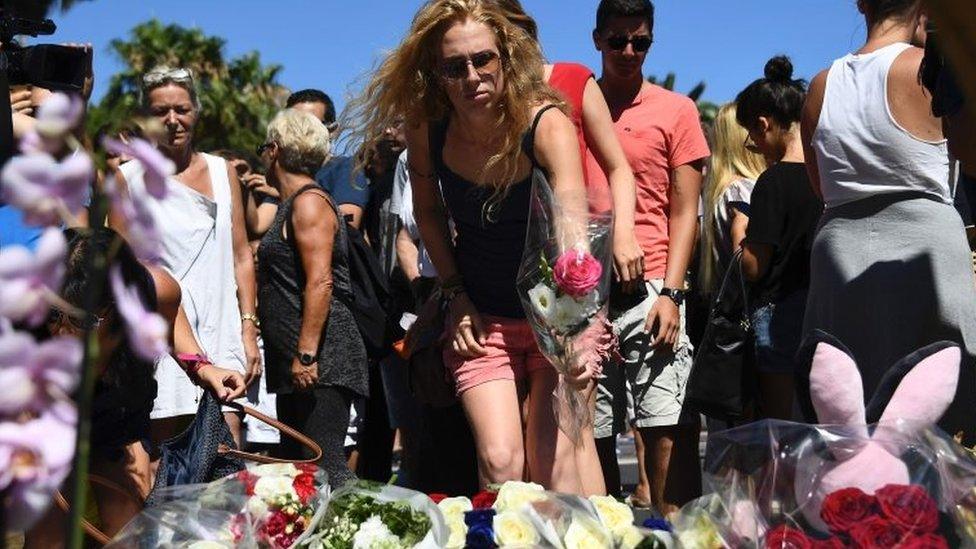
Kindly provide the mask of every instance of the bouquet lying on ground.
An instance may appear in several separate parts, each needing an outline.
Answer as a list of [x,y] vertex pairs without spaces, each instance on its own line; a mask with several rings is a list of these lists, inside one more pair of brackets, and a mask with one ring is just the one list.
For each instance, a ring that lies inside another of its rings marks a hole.
[[579,442],[582,429],[592,422],[584,393],[564,381],[566,376],[576,374],[586,368],[600,369],[601,354],[608,355],[611,344],[605,309],[609,293],[611,267],[612,216],[603,214],[592,214],[584,207],[578,210],[557,204],[550,187],[543,178],[536,177],[533,182],[531,204],[524,251],[517,281],[521,301],[541,352],[545,355],[561,375],[554,399],[554,408],[560,427],[572,440]]
[[437,548],[446,546],[449,535],[443,517],[435,504],[424,494],[393,486],[360,481],[348,484],[334,493],[323,516],[313,527],[308,536],[300,541],[297,546],[312,549],[376,549]]
[[211,483],[167,488],[160,505],[146,509],[123,529],[108,547],[124,548],[161,546],[198,549],[249,547],[265,549],[284,549],[295,546],[312,524],[324,514],[329,496],[329,489],[323,472],[313,465],[271,464],[256,466]]
[[575,549],[590,548],[669,548],[670,536],[663,532],[655,532],[635,526],[633,512],[627,505],[607,496],[585,498],[545,491],[539,484],[511,481],[503,484],[497,492],[481,492],[472,499],[431,494],[431,498],[437,501],[451,532],[447,548],[534,547]]
[[713,434],[706,460],[706,483],[714,492],[685,506],[675,524],[677,536],[683,547],[736,547],[756,544],[770,548],[856,547],[861,548],[938,548],[976,545],[976,463],[968,452],[934,425],[955,397],[961,356],[958,347],[940,342],[920,350],[891,370],[867,408],[867,413],[881,421],[867,426],[862,384],[855,362],[841,344],[826,337],[816,347],[809,376],[809,402],[820,420],[838,425],[812,425],[767,421]]

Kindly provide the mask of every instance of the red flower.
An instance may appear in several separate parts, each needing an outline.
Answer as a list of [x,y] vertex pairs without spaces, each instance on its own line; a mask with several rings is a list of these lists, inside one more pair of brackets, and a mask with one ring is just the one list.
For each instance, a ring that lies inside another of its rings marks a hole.
[[472,498],[472,505],[474,509],[485,509],[491,507],[494,503],[497,497],[497,493],[489,491],[481,491]]
[[896,524],[878,516],[873,516],[851,528],[849,534],[857,547],[868,549],[881,548],[887,549],[897,546],[905,537],[905,531]]
[[876,499],[857,488],[845,488],[831,493],[824,499],[821,510],[820,515],[831,531],[836,534],[846,533],[855,525],[873,514],[876,503]]
[[303,505],[307,504],[316,492],[315,479],[313,474],[302,472],[293,481],[293,486],[300,500]]
[[300,463],[295,465],[301,472],[310,474],[314,475],[319,470],[318,466],[313,463]]
[[247,496],[253,496],[256,483],[258,481],[258,477],[245,469],[237,473],[236,477],[245,487],[245,492]]
[[809,549],[813,548],[812,541],[806,534],[799,530],[786,525],[780,525],[767,533],[764,542],[765,549]]
[[824,540],[810,538],[810,545],[811,549],[844,549],[846,546],[838,537],[832,537]]
[[917,535],[911,535],[903,541],[899,548],[902,549],[948,549],[949,545],[943,537],[932,533]]
[[286,527],[290,522],[287,516],[280,510],[277,510],[273,512],[265,523],[263,529],[268,538],[274,538],[285,532]]
[[432,493],[427,496],[436,504],[445,499],[448,497],[446,494],[440,493]]
[[888,485],[876,491],[876,496],[882,515],[905,530],[919,534],[935,532],[938,528],[939,518],[937,506],[935,502],[921,486]]

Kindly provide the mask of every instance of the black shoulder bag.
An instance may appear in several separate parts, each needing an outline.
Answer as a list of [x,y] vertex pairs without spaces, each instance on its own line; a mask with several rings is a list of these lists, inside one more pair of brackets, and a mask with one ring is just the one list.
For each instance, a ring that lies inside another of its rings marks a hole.
[[704,333],[695,356],[686,391],[686,404],[708,417],[731,422],[743,418],[753,397],[755,378],[753,352],[753,335],[749,316],[748,295],[741,264],[741,249],[734,256],[713,299]]

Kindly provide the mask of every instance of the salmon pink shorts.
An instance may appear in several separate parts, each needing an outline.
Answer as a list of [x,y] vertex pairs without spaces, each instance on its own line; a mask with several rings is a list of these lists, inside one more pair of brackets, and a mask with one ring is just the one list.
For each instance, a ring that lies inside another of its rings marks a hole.
[[487,332],[487,341],[485,345],[488,355],[472,358],[462,357],[453,350],[450,340],[444,346],[443,356],[445,367],[453,376],[456,382],[456,392],[459,396],[468,389],[484,383],[499,380],[521,381],[531,372],[553,367],[539,350],[532,329],[527,320],[489,316],[483,316]]

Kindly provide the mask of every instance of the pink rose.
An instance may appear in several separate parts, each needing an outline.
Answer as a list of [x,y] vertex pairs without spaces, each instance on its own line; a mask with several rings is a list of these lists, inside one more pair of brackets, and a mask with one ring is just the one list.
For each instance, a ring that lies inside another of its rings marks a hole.
[[589,253],[576,250],[567,250],[557,259],[553,271],[554,278],[558,288],[567,294],[575,298],[582,297],[591,292],[598,284],[603,272],[603,268],[600,262]]

